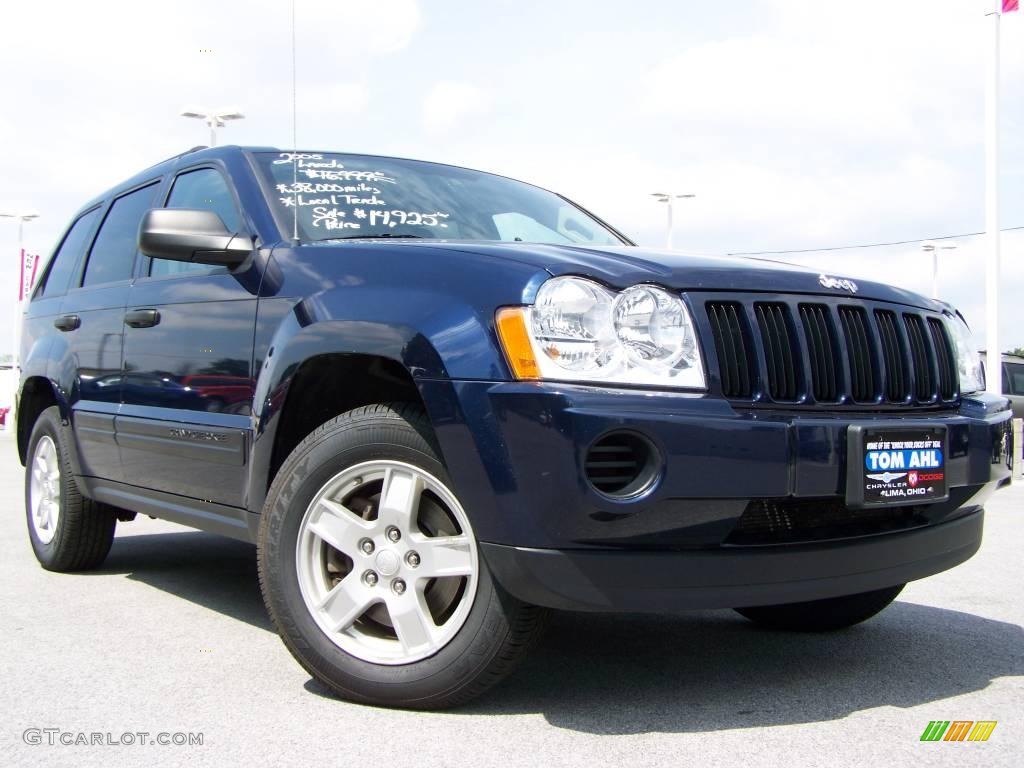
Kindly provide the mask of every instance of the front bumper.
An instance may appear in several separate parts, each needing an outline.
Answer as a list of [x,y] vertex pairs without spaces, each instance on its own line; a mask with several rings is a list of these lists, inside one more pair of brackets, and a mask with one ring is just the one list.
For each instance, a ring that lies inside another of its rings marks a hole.
[[979,510],[953,521],[909,532],[818,544],[680,552],[641,552],[598,550],[541,550],[482,544],[483,553],[491,570],[501,584],[517,598],[533,604],[566,610],[660,612],[703,608],[744,607],[821,599],[878,589],[929,576],[952,567],[970,558],[980,547],[984,512]]
[[[1009,481],[1012,451],[1009,411],[1005,400],[984,395],[963,399],[958,410],[886,414],[737,409],[720,399],[691,394],[619,390],[548,383],[503,383],[431,380],[419,383],[449,471],[492,571],[509,592],[537,604],[598,610],[669,610],[675,607],[727,607],[809,599],[882,587],[935,573],[966,559],[979,547],[983,503],[999,485]],[[851,423],[892,426],[908,420],[946,425],[950,448],[946,463],[950,500],[925,506],[912,528],[869,536],[739,547],[731,537],[750,505],[766,500],[843,504],[847,479],[847,428]],[[663,464],[657,483],[633,499],[611,499],[594,490],[584,474],[587,449],[604,434],[623,429],[640,434],[654,446]]]

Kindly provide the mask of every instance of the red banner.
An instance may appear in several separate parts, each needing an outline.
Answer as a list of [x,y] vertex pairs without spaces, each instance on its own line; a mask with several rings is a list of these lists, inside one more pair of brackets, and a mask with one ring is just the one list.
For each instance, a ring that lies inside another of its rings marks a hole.
[[1007,13],[1019,10],[1019,0],[1002,0],[1002,12]]

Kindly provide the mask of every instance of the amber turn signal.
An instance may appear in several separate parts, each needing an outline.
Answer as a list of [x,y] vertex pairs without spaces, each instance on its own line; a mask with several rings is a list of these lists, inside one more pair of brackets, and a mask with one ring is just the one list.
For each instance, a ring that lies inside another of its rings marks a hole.
[[527,307],[503,307],[496,312],[496,324],[500,340],[507,360],[515,378],[522,380],[540,379],[540,371],[531,344],[526,325]]

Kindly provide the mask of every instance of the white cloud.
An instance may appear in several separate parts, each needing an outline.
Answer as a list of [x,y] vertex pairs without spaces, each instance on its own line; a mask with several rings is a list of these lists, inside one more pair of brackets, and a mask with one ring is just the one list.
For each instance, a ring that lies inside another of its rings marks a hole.
[[[804,0],[751,0],[730,4],[660,2],[630,6],[599,3],[583,17],[573,3],[461,4],[458,13],[416,0],[298,0],[298,133],[300,144],[434,159],[500,172],[564,192],[648,246],[664,243],[664,211],[648,194],[663,187],[699,195],[676,207],[676,247],[701,252],[815,247],[981,230],[984,27],[979,0],[859,0],[855,4]],[[291,145],[291,2],[180,0],[171,15],[144,3],[110,0],[99,10],[73,1],[44,3],[10,3],[3,20],[16,33],[0,49],[0,125],[2,205],[34,205],[43,217],[25,229],[28,248],[45,253],[75,208],[100,191],[155,161],[207,140],[204,125],[175,114],[183,103],[238,104],[247,117],[221,132],[223,143]],[[1020,225],[1024,202],[1024,14],[1012,14],[1003,22],[1003,156],[1004,226]],[[896,281],[927,292],[930,272],[925,258],[913,248],[821,256],[821,270]],[[983,322],[980,243],[966,243],[951,256],[942,283],[977,326]],[[1020,309],[1006,303],[1004,338],[1024,344]],[[1022,239],[1007,238],[1004,269],[1024,260]],[[14,225],[0,223],[0,255],[13,253]],[[5,350],[10,309],[0,301],[0,351]],[[0,284],[11,284],[13,258],[0,258]],[[504,34],[482,40],[478,30],[498,23]],[[1008,292],[1024,291],[1024,279],[1008,274]],[[963,275],[951,270],[960,262],[976,267]]]
[[433,85],[425,95],[422,108],[422,123],[427,130],[440,133],[449,131],[458,126],[468,117],[486,110],[490,104],[486,94],[478,87],[469,83],[453,81],[442,81]]
[[[420,12],[417,0],[375,0],[369,3],[362,0],[297,0],[297,13],[302,20],[302,29],[321,44],[333,47],[342,53],[390,54],[405,48],[410,44],[420,23]],[[274,8],[280,8],[285,4],[277,0],[267,0]]]
[[299,89],[300,111],[308,114],[317,112],[350,115],[362,114],[367,110],[371,95],[366,84],[355,82],[339,82],[303,85]]

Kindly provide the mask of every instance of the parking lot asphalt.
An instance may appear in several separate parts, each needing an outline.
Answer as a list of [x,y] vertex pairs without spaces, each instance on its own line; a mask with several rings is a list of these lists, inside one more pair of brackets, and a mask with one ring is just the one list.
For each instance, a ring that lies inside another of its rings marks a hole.
[[[48,574],[34,560],[25,531],[22,476],[10,432],[0,433],[0,624],[0,766],[338,765],[405,768],[436,766],[830,765],[1021,765],[1024,757],[1024,578],[1024,487],[1002,490],[989,507],[981,553],[961,567],[908,586],[897,603],[864,625],[833,635],[796,635],[759,630],[730,611],[704,611],[673,617],[556,614],[545,640],[513,677],[481,699],[458,711],[436,713],[389,711],[335,700],[294,662],[275,634],[259,597],[253,546],[146,518],[122,525],[103,569],[89,574]],[[999,724],[985,742],[920,742],[930,720],[995,720]],[[202,745],[150,744],[160,734],[202,733]],[[60,744],[81,734],[115,742],[144,731],[132,744]]]

